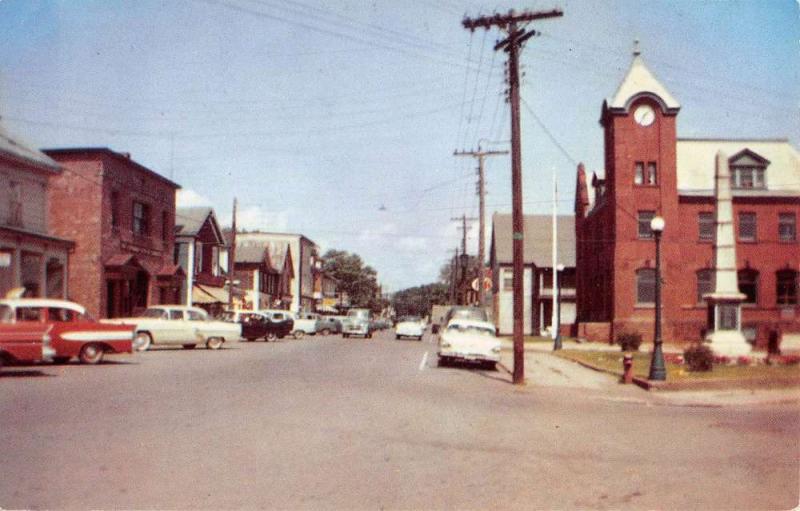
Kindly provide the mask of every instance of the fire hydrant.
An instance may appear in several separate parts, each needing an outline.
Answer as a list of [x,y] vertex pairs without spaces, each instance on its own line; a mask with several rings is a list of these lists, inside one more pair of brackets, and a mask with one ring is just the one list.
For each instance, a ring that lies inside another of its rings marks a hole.
[[633,376],[633,372],[632,368],[633,364],[633,358],[632,354],[625,354],[623,358],[623,366],[624,370],[623,375],[623,383],[628,384],[632,383]]

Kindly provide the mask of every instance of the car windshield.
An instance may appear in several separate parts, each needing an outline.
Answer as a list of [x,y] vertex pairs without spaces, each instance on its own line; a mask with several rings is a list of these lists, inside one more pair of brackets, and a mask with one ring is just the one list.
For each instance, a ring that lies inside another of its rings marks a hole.
[[165,314],[165,311],[158,309],[145,309],[140,315],[140,317],[151,318],[163,318]]
[[347,316],[351,318],[367,318],[369,314],[367,311],[361,310],[352,310],[348,312]]
[[468,325],[456,323],[453,323],[446,328],[450,332],[469,333],[494,336],[495,332],[491,328],[475,325]]

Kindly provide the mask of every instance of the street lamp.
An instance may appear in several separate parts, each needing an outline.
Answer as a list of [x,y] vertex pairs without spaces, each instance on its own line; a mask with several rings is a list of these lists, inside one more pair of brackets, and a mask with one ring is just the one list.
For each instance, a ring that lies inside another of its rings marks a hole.
[[563,272],[566,267],[562,264],[558,264],[556,267],[556,280],[557,284],[556,295],[556,306],[557,308],[555,329],[556,333],[553,350],[556,351],[562,349],[562,342],[560,330],[561,318],[561,293]]
[[654,346],[648,379],[662,381],[666,381],[666,371],[662,348],[661,323],[661,291],[660,242],[661,236],[665,226],[665,222],[663,218],[659,216],[655,216],[651,221],[650,226],[655,238],[656,253],[655,266],[655,321]]

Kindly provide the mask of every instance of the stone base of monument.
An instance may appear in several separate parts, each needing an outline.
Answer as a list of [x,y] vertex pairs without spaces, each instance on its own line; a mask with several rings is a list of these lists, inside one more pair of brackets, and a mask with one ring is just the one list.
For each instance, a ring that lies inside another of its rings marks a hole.
[[714,331],[706,336],[706,342],[709,343],[709,346],[716,355],[733,356],[739,356],[748,355],[752,352],[752,347],[746,340],[742,332],[735,330],[723,330],[721,331]]

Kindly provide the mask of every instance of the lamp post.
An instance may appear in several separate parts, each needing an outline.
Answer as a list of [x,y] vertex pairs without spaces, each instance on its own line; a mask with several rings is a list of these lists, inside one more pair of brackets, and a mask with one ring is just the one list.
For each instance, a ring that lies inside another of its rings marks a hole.
[[553,351],[556,351],[562,349],[562,342],[560,330],[561,318],[561,296],[562,282],[561,278],[565,267],[563,264],[557,264],[555,271],[557,272],[556,279],[556,323],[554,326],[556,334],[555,335]]
[[466,299],[467,291],[465,283],[467,275],[467,269],[469,260],[469,256],[464,252],[459,256],[460,258],[461,273],[460,286],[460,292],[459,290],[461,305],[466,305]]
[[659,216],[655,216],[651,221],[650,226],[655,238],[656,255],[655,264],[655,313],[654,346],[648,379],[662,381],[666,380],[666,371],[662,348],[661,323],[661,284],[660,251],[660,244],[661,236],[665,226],[665,222],[663,218]]

